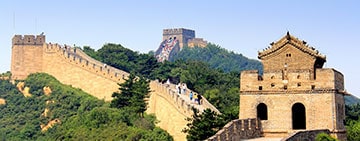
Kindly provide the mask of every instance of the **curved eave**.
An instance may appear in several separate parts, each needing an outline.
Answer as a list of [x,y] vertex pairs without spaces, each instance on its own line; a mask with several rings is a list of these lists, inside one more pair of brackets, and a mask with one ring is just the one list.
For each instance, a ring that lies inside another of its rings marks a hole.
[[289,44],[302,51],[303,52],[308,54],[318,59],[320,59],[326,62],[326,56],[319,53],[319,51],[315,50],[315,48],[307,46],[305,41],[301,41],[294,37],[289,35],[287,35],[281,39],[276,43],[272,43],[272,47],[264,50],[265,51],[259,51],[258,54],[258,58],[260,59],[264,59],[270,56],[274,53],[285,47],[285,45]]

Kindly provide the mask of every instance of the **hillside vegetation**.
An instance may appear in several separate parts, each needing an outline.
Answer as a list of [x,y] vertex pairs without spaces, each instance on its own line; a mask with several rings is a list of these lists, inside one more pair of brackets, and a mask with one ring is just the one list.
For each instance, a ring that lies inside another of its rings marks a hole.
[[[171,136],[160,128],[155,127],[156,118],[151,115],[143,114],[146,106],[139,99],[146,98],[149,91],[146,79],[158,79],[163,82],[170,78],[172,83],[185,82],[189,88],[201,94],[224,114],[218,116],[212,111],[206,110],[205,115],[196,115],[191,119],[186,119],[193,122],[183,131],[189,133],[188,140],[204,139],[215,133],[230,120],[238,118],[239,102],[240,71],[250,69],[261,69],[261,64],[257,61],[248,59],[240,54],[233,53],[211,44],[206,48],[185,48],[180,52],[175,60],[158,63],[152,54],[141,54],[128,49],[118,44],[107,44],[97,51],[89,47],[84,47],[83,50],[90,56],[107,64],[132,73],[131,77],[124,84],[118,85],[125,93],[113,93],[114,100],[110,103],[97,99],[79,89],[75,89],[70,86],[62,84],[53,77],[42,73],[30,75],[25,81],[25,86],[29,88],[29,94],[33,96],[25,97],[15,86],[6,80],[0,80],[0,127],[0,140],[7,140],[166,140],[172,140]],[[349,140],[360,140],[358,136],[360,132],[360,122],[359,115],[360,107],[357,100],[349,96],[346,101],[346,123]],[[51,88],[51,94],[45,95],[44,86]],[[43,127],[48,125],[53,122],[52,128],[42,132]],[[136,83],[134,75],[140,76],[140,80]],[[10,72],[3,75],[9,77]]]
[[[240,71],[245,70],[251,70],[256,69],[262,71],[262,67],[259,61],[249,59],[239,54],[225,50],[216,45],[210,44],[205,48],[184,48],[172,60],[161,63],[157,63],[152,53],[146,54],[142,54],[130,50],[118,44],[107,44],[97,51],[88,47],[84,47],[84,52],[97,59],[113,66],[136,74],[151,79],[159,79],[161,82],[170,79],[172,83],[177,83],[182,82],[186,83],[189,88],[203,95],[216,107],[223,113],[221,116],[213,115],[208,111],[211,116],[207,117],[198,116],[188,120],[192,121],[184,131],[189,133],[188,139],[204,139],[210,136],[226,123],[230,120],[238,118],[239,102],[239,93]],[[360,106],[352,105],[358,102],[358,99],[353,97],[346,97],[346,105],[347,103],[346,113],[347,117],[346,124],[348,131],[348,139],[359,140],[356,134],[360,134],[360,126],[359,114]],[[205,133],[205,127],[213,129],[210,133]],[[209,121],[208,117],[215,117]],[[215,121],[219,122],[207,122],[210,121]],[[191,131],[198,131],[194,133]]]
[[[151,115],[140,116],[136,113],[132,112],[133,108],[110,108],[110,104],[96,98],[86,93],[79,89],[75,89],[70,86],[62,84],[52,76],[41,73],[31,74],[25,81],[25,86],[30,88],[29,93],[33,96],[26,97],[12,84],[8,81],[4,80],[0,80],[0,98],[6,99],[6,104],[0,106],[0,139],[3,140],[155,140],[172,140],[171,136],[161,129],[155,126],[155,117]],[[47,96],[43,89],[46,85],[51,89],[51,93]],[[53,122],[52,128],[42,131],[42,127],[48,125]]]
[[[84,47],[83,49],[85,53],[98,60],[117,68],[130,72],[132,72],[138,76],[143,76],[149,79],[158,79],[161,81],[165,81],[169,78],[172,83],[186,83],[187,87],[201,94],[205,97],[224,114],[227,115],[227,120],[235,119],[238,118],[239,102],[239,81],[240,70],[259,68],[262,68],[259,62],[242,57],[237,57],[238,55],[227,51],[211,44],[208,49],[214,51],[209,51],[207,52],[210,57],[213,52],[213,57],[222,55],[231,57],[226,59],[236,60],[241,58],[240,61],[242,65],[236,69],[232,68],[225,68],[232,71],[226,71],[220,68],[215,69],[209,64],[201,60],[191,59],[190,58],[186,59],[179,58],[172,62],[166,61],[162,63],[157,62],[153,54],[142,54],[130,50],[118,44],[107,44],[97,51],[89,47]],[[184,50],[179,53],[180,54],[184,51],[193,54],[201,49],[196,47],[194,50],[189,49],[189,51]],[[227,60],[219,60],[213,59],[213,62],[220,63]],[[231,62],[236,63],[236,61]]]
[[220,46],[213,44],[209,43],[206,47],[203,48],[199,47],[190,48],[185,46],[182,50],[173,57],[170,61],[183,60],[187,61],[190,60],[206,62],[211,68],[223,70],[225,72],[240,72],[243,70],[258,70],[262,73],[262,65],[259,61],[247,58],[241,54],[238,54],[220,47]]

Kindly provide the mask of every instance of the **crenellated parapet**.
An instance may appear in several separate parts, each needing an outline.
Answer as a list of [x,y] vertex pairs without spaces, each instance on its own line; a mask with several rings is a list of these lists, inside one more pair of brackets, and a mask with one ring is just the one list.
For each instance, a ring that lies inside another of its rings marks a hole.
[[180,48],[182,48],[184,46],[188,45],[188,41],[191,39],[195,38],[195,31],[193,30],[182,28],[175,28],[173,29],[164,29],[163,32],[163,41],[168,41],[177,40],[179,43]]
[[[53,76],[62,83],[81,89],[95,97],[108,101],[112,100],[112,94],[115,92],[119,92],[119,84],[124,82],[129,75],[127,72],[120,70],[90,57],[80,49],[66,45],[62,45],[55,43],[45,43],[45,36],[41,35],[36,36],[30,35],[15,35],[13,39],[11,72],[13,80],[23,80],[27,78],[27,76],[33,73],[47,73]],[[186,134],[180,131],[187,125],[186,117],[192,117],[192,107],[199,109],[200,112],[205,108],[209,108],[217,112],[219,111],[204,98],[202,105],[195,105],[194,103],[188,102],[184,95],[180,96],[172,89],[159,82],[151,81],[150,86],[152,90],[151,96],[147,99],[149,106],[149,111],[153,111],[160,120],[160,127],[165,128],[176,139],[181,140],[185,139]],[[172,85],[171,87],[176,87]]]
[[[344,122],[345,118],[345,104],[344,95],[348,94],[344,88],[344,76],[337,70],[330,68],[323,68],[326,59],[325,55],[320,54],[315,48],[310,46],[304,41],[292,36],[288,33],[276,43],[272,42],[269,47],[259,53],[258,57],[261,61],[263,65],[263,73],[259,75],[258,71],[245,71],[241,72],[240,85],[240,101],[239,118],[257,118],[261,119],[263,132],[265,137],[285,137],[290,133],[300,130],[308,130],[327,129],[331,131],[331,134],[341,140],[346,138]],[[305,131],[298,136],[305,136],[312,135],[314,133]],[[304,137],[302,140],[308,140]]]
[[35,35],[37,36],[33,35],[15,35],[12,40],[12,44],[15,45],[43,45],[45,42],[46,44],[45,39],[45,35]]
[[183,34],[195,37],[195,31],[193,30],[182,28],[175,28],[173,29],[163,29],[163,35],[170,35]]
[[55,53],[58,57],[58,58],[67,63],[82,69],[89,72],[93,73],[97,75],[111,80],[115,82],[119,82],[124,80],[123,79],[128,77],[129,73],[126,72],[115,68],[92,58],[87,55],[81,49],[72,47],[67,45],[51,44],[45,44],[44,51],[44,52],[48,54]]
[[186,117],[191,117],[193,113],[192,109],[193,105],[180,97],[181,96],[177,94],[176,90],[172,89],[175,86],[171,86],[164,84],[163,84],[157,81],[151,81],[151,83],[150,84],[153,92],[163,98],[170,103],[182,114]]
[[335,92],[344,93],[344,79],[343,74],[336,70],[331,68],[324,68],[315,70],[315,75],[317,79],[311,79],[311,70],[288,70],[285,72],[281,70],[275,71],[265,71],[261,76],[257,70],[253,70],[243,71],[241,74],[241,84],[240,91],[248,93],[266,93],[270,94],[272,93],[276,94],[281,93],[320,93]]
[[220,130],[214,135],[207,139],[206,141],[232,141],[244,139],[248,139],[261,137],[263,136],[262,133],[261,123],[259,119],[237,119],[228,123]]
[[194,46],[199,47],[206,47],[208,43],[207,42],[207,41],[202,38],[191,38],[193,39],[189,39],[188,42],[188,47],[196,47]]

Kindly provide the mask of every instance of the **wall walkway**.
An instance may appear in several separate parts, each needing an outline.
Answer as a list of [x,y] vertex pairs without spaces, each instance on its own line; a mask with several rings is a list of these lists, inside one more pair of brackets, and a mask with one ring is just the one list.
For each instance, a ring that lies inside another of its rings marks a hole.
[[[42,62],[40,70],[53,76],[58,79],[61,83],[69,85],[79,88],[92,95],[100,99],[104,99],[105,101],[109,101],[113,98],[111,96],[113,92],[118,91],[118,83],[124,83],[123,79],[128,77],[129,73],[123,71],[107,65],[88,56],[81,50],[64,45],[64,46],[58,44],[44,43],[42,47],[42,54],[32,54],[35,56],[42,56],[42,61],[37,60],[33,60],[33,62]],[[192,113],[191,107],[195,107],[200,111],[209,108],[219,113],[220,112],[203,97],[203,105],[196,105],[189,100],[188,95],[180,95],[176,94],[173,83],[168,87],[156,81],[151,81],[150,86],[152,91],[148,103],[148,108],[147,113],[154,113],[158,120],[160,121],[157,125],[163,129],[168,131],[174,138],[176,140],[186,140],[186,135],[180,131],[187,125],[186,117],[191,117]],[[26,46],[22,46],[26,51]]]

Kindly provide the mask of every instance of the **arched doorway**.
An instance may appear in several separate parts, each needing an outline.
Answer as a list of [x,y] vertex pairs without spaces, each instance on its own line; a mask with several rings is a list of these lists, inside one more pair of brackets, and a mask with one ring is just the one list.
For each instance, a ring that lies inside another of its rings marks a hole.
[[306,113],[305,106],[301,103],[295,103],[292,107],[292,125],[293,129],[306,129]]
[[257,107],[257,118],[259,118],[261,120],[268,120],[268,117],[267,108],[266,104],[262,103],[260,103]]

